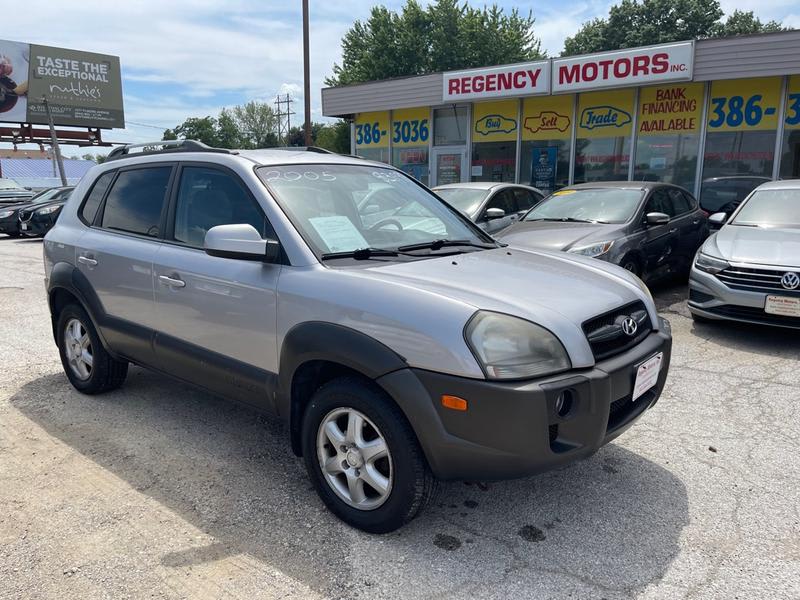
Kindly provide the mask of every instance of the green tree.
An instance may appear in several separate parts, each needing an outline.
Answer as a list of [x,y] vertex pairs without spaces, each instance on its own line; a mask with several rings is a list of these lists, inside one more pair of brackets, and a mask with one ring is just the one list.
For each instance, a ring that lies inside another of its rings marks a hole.
[[781,30],[781,25],[774,21],[763,23],[750,12],[734,11],[726,21],[722,21],[723,13],[718,0],[624,0],[620,3],[611,7],[607,18],[599,18],[585,23],[575,35],[566,39],[562,55],[566,56],[684,40]]
[[339,120],[331,125],[326,125],[319,130],[315,143],[319,147],[341,154],[349,154],[351,150],[350,139],[351,134],[350,123],[344,120]]
[[408,0],[399,13],[382,6],[375,6],[366,22],[356,21],[342,39],[342,65],[334,64],[332,75],[325,80],[327,85],[335,86],[395,77],[424,74],[441,71],[523,61],[542,57],[540,42],[533,34],[534,19],[530,13],[524,18],[516,8],[507,13],[495,5],[478,9],[458,0],[437,0],[423,9],[416,0]]
[[[287,137],[286,144],[288,146],[305,146],[305,131],[303,126],[296,126],[291,128]],[[312,145],[317,145],[318,136],[320,131],[326,126],[321,123],[316,123],[312,122],[311,127],[311,133]]]
[[243,141],[241,132],[232,113],[232,111],[223,107],[217,119],[216,130],[218,143],[218,147],[231,149],[242,148],[246,145]]
[[183,124],[179,125],[173,129],[166,130],[162,139],[166,140],[185,139],[197,140],[210,146],[217,146],[219,141],[217,133],[217,119],[207,116],[202,118],[192,117],[185,120]]
[[272,107],[267,103],[255,101],[251,101],[243,105],[235,106],[231,112],[232,118],[239,130],[242,147],[261,148],[277,146],[279,142],[276,132],[278,122],[278,118]]

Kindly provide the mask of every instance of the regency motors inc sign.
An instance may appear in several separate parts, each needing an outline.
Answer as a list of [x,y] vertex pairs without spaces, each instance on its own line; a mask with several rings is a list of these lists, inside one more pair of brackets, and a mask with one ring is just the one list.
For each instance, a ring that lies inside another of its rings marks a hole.
[[55,124],[60,125],[106,128],[124,127],[124,117],[119,58],[114,56],[0,40],[0,122],[47,124],[47,117],[42,98],[47,98]]

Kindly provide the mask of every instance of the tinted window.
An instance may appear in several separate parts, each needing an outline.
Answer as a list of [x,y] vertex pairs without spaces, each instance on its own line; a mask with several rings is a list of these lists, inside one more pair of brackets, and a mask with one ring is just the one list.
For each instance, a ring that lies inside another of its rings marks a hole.
[[541,198],[534,193],[524,188],[514,188],[513,192],[516,199],[517,207],[517,211],[526,211],[539,202]]
[[116,172],[112,171],[101,175],[95,182],[91,191],[84,202],[81,212],[82,219],[88,224],[93,224],[99,206]]
[[214,226],[228,224],[251,224],[263,238],[272,237],[272,230],[256,204],[239,182],[227,174],[218,170],[199,167],[187,167],[182,170],[176,206],[174,234],[174,239],[192,246],[203,247],[206,232]]
[[692,210],[692,207],[688,199],[682,191],[674,189],[669,189],[668,193],[674,210],[674,214],[678,215],[686,213]]
[[653,213],[654,212],[666,214],[671,217],[675,216],[675,210],[666,189],[662,188],[657,188],[651,195],[647,202],[645,214]]
[[493,196],[488,203],[486,207],[487,209],[492,208],[500,208],[507,214],[512,214],[517,211],[513,192],[510,190],[502,190]]
[[104,228],[158,237],[161,214],[172,167],[153,167],[120,172],[108,195],[103,211],[102,224]]

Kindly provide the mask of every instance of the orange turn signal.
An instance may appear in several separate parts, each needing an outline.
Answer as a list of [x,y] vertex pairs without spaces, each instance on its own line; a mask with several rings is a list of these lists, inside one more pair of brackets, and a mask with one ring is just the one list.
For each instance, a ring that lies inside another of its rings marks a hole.
[[442,395],[441,400],[442,405],[447,408],[459,411],[467,411],[468,408],[467,401],[459,397],[450,395]]

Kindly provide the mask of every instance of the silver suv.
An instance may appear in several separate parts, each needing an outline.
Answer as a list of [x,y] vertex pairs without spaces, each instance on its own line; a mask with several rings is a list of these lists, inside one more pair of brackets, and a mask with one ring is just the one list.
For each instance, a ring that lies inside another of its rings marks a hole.
[[[412,519],[432,494],[437,479],[503,479],[534,474],[589,455],[627,429],[659,397],[667,374],[671,345],[670,325],[659,316],[644,283],[623,269],[588,258],[502,246],[412,178],[387,165],[306,149],[231,152],[187,142],[118,148],[85,176],[45,240],[46,284],[54,334],[67,377],[78,390],[91,394],[113,390],[124,382],[129,362],[153,369],[286,419],[294,452],[304,458],[308,473],[324,503],[345,522],[369,532],[390,532]],[[376,222],[358,211],[369,192],[389,186],[404,200],[401,219],[389,215]]]

